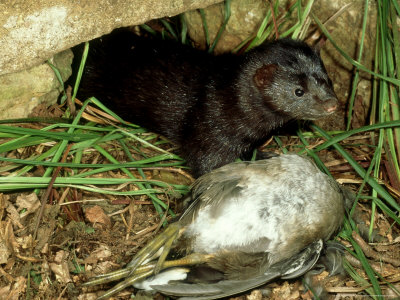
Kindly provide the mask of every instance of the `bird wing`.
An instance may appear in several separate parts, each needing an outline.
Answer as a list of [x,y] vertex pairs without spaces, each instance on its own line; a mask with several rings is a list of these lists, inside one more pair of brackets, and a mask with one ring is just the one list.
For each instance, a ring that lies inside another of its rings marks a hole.
[[232,163],[217,169],[198,178],[191,189],[191,203],[184,213],[181,217],[181,221],[185,218],[193,219],[198,211],[208,205],[212,205],[214,210],[218,210],[219,205],[226,200],[239,194],[246,186],[249,176],[254,176],[254,173],[259,173],[261,178],[265,181],[269,175],[272,179],[277,164],[279,164],[279,160],[273,158],[265,160],[240,162]]
[[[238,172],[230,172],[224,168],[220,168],[199,178],[192,187],[191,192],[191,196],[192,202],[181,217],[181,221],[189,217],[189,222],[196,216],[198,211],[211,204],[214,206],[218,206],[221,201],[229,196],[239,192],[243,188],[239,186],[239,184],[242,175]],[[240,167],[236,166],[238,171]]]
[[209,299],[218,299],[240,293],[259,286],[279,277],[281,275],[278,271],[275,271],[245,280],[227,280],[212,284],[206,284],[200,283],[196,284],[182,283],[157,286],[150,286],[157,291],[167,295],[181,297],[179,299],[183,300],[194,299],[198,300]]
[[172,296],[181,297],[180,300],[185,300],[194,299],[198,300],[217,299],[241,293],[265,284],[277,278],[289,279],[301,276],[308,271],[313,268],[319,257],[323,246],[323,240],[319,240],[311,244],[296,255],[287,260],[275,264],[268,269],[264,274],[243,280],[225,280],[211,284],[199,283],[195,284],[183,283],[176,283],[164,285],[150,285],[153,289],[161,293]]

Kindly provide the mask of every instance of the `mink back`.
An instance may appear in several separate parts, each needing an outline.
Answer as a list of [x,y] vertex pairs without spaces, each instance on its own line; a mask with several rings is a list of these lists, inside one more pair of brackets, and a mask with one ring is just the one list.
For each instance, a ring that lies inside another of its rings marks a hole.
[[91,96],[95,96],[126,120],[163,135],[177,143],[182,144],[194,117],[201,114],[203,104],[212,101],[206,87],[212,82],[216,89],[227,89],[226,85],[233,80],[234,74],[225,66],[238,64],[239,58],[232,55],[223,59],[225,63],[211,55],[188,46],[181,45],[173,41],[161,41],[157,39],[143,38],[123,30],[91,42],[89,54],[78,93],[78,97],[84,99]]
[[91,47],[78,95],[82,100],[93,95],[126,120],[163,135],[181,145],[182,154],[196,177],[235,160],[240,156],[250,152],[267,138],[271,130],[280,126],[292,119],[316,119],[330,114],[336,109],[337,101],[330,81],[318,53],[302,42],[289,39],[268,42],[241,56],[230,54],[215,56],[172,41],[163,41],[139,37],[130,32],[123,30],[91,42]]

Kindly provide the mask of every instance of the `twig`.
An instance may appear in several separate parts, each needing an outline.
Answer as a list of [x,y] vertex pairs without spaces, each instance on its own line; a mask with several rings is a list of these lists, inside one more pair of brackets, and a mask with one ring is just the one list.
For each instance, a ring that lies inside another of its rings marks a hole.
[[1,267],[0,268],[0,274],[4,276],[5,277],[7,281],[11,283],[15,281],[16,280]]
[[[62,205],[64,203],[65,197],[66,199],[68,192],[69,194],[70,187],[67,187],[62,194],[60,198],[59,196],[58,203],[60,205]],[[75,203],[71,201],[71,202],[68,203]]]
[[143,167],[140,169],[145,170],[159,170],[171,172],[175,172],[180,174],[187,178],[192,182],[194,181],[194,178],[187,172],[180,168],[164,167]]
[[167,202],[167,207],[163,216],[160,221],[158,226],[154,232],[153,234],[155,235],[160,229],[164,223],[167,217],[170,206],[170,203],[168,195],[166,195],[167,200],[168,204]]
[[137,239],[158,228],[159,224],[155,224],[151,226],[146,228],[145,229],[140,231],[132,237],[131,236],[131,240]]
[[[42,196],[41,199],[41,207],[38,215],[32,240],[35,241],[37,236],[38,229],[42,218],[46,202],[49,197],[53,187],[53,185],[61,169],[61,165],[55,169],[50,182],[46,191]],[[65,151],[61,160],[61,162],[65,162],[68,154],[73,144],[69,144],[67,147],[66,151]]]
[[400,265],[400,261],[397,259],[395,259],[384,254],[382,254],[376,251],[364,241],[360,235],[358,235],[354,230],[352,233],[353,240],[354,239],[362,249],[366,256],[373,258],[377,260],[386,262],[391,264],[394,266],[399,267]]
[[32,257],[23,256],[16,253],[15,252],[15,256],[20,259],[24,261],[36,263],[38,262],[42,262],[44,260],[40,259],[39,259]]
[[268,1],[269,3],[271,14],[274,26],[275,33],[276,39],[279,39],[279,34],[277,24],[276,18],[272,3],[271,1]]
[[[346,259],[353,267],[362,268],[362,265],[360,261],[355,257],[348,253],[346,253],[345,256]],[[378,273],[383,273],[382,271],[387,268],[385,264],[379,264],[375,262],[368,261],[374,271]]]
[[58,300],[60,300],[64,294],[68,286],[68,282],[67,284],[61,292],[57,299]]
[[[121,122],[110,115],[103,111],[92,106],[88,105],[86,107],[86,112],[87,110],[89,114],[90,113],[95,114],[95,117],[98,118],[96,115],[97,114],[110,120],[113,122],[119,123]],[[75,97],[75,101],[78,105],[83,106],[83,103],[79,100],[76,98]],[[103,122],[107,123],[104,119]]]
[[129,215],[129,219],[127,229],[126,240],[128,240],[133,226],[134,214],[136,210],[136,206],[133,201],[131,201],[128,207]]
[[67,100],[67,105],[70,110],[71,115],[74,116],[76,115],[76,109],[75,102],[72,101],[72,87],[69,85],[66,90]]
[[361,292],[370,287],[372,285],[366,285],[368,286],[358,287],[325,287],[325,290],[329,293],[356,293]]

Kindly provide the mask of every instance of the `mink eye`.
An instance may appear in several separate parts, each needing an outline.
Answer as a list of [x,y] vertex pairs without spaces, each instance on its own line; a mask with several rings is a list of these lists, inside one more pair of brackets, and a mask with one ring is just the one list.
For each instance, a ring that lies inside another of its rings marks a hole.
[[298,90],[297,88],[294,92],[297,97],[302,97],[304,94],[305,93],[303,89],[298,88]]

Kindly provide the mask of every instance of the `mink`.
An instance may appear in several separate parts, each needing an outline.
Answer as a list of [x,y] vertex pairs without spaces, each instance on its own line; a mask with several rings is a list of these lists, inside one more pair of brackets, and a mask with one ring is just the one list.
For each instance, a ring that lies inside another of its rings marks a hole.
[[144,38],[126,30],[121,30],[91,42],[89,54],[78,93],[78,98],[83,99],[92,96],[96,97],[121,117],[126,120],[160,134],[181,146],[182,155],[196,178],[239,157],[248,155],[267,139],[272,130],[294,119],[314,120],[332,114],[338,106],[338,101],[325,68],[318,52],[302,41],[286,38],[264,43],[242,55],[236,55],[229,53],[217,56],[174,41]]

